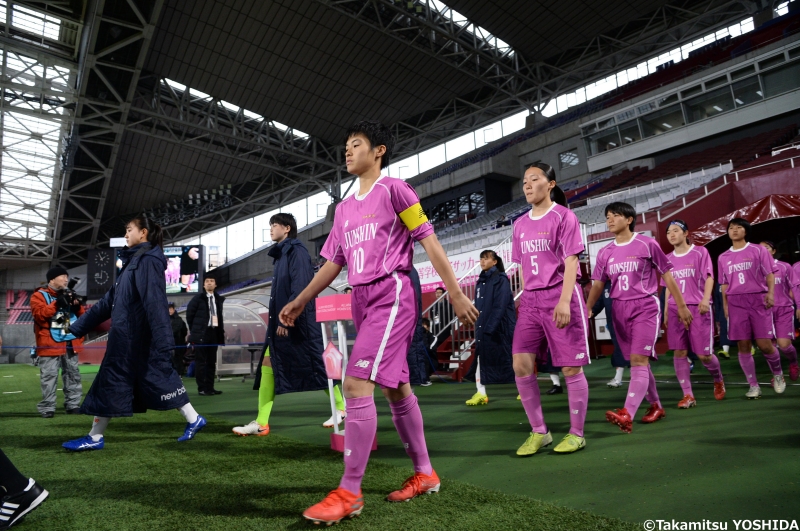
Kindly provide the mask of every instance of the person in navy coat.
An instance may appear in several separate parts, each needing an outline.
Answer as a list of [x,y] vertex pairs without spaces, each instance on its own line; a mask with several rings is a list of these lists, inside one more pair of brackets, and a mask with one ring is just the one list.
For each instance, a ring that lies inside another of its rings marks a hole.
[[159,226],[145,217],[138,216],[128,223],[125,237],[128,245],[120,251],[122,268],[115,283],[105,296],[69,327],[69,332],[78,337],[82,337],[106,320],[111,319],[106,352],[98,373],[80,408],[80,413],[94,416],[93,425],[89,435],[63,444],[64,448],[73,451],[97,450],[104,448],[104,432],[111,417],[127,417],[150,409],[159,410],[178,409],[188,421],[184,433],[177,441],[185,441],[193,438],[206,424],[206,420],[195,411],[190,402],[181,379],[173,367],[171,359],[174,342],[169,316],[165,276],[167,262],[163,252],[162,232]]
[[514,329],[516,322],[516,314],[511,286],[501,257],[492,250],[483,250],[480,256],[481,271],[476,286],[475,305],[480,314],[475,326],[475,360],[467,377],[474,376],[478,391],[465,403],[469,406],[485,405],[489,403],[485,385],[515,382],[512,357],[512,342]]

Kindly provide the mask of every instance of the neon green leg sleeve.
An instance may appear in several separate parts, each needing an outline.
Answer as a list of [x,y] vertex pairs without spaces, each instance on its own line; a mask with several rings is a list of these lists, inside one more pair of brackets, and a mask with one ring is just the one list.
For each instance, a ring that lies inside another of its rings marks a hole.
[[257,421],[260,426],[268,425],[270,415],[274,402],[275,392],[274,374],[271,366],[261,366],[262,377],[259,389],[259,400]]
[[[345,407],[343,398],[339,384],[334,386],[334,396],[336,409],[340,411],[344,411]],[[330,396],[330,393],[328,389],[325,390],[326,395]]]

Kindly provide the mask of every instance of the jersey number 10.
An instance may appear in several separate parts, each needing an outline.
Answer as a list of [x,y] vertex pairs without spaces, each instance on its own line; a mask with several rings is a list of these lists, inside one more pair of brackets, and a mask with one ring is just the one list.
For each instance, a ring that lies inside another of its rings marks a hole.
[[363,248],[354,249],[352,257],[353,264],[357,273],[362,273],[364,266],[364,252]]

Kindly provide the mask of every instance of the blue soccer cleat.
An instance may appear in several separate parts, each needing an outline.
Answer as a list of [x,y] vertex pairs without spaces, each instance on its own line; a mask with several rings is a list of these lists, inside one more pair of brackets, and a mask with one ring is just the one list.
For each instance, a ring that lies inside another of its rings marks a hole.
[[62,444],[62,447],[68,450],[76,452],[91,450],[99,450],[104,448],[104,438],[102,438],[98,441],[94,441],[91,436],[88,435],[81,438],[69,441]]
[[205,418],[199,415],[197,419],[194,423],[187,423],[183,436],[177,438],[178,442],[186,441],[192,439],[202,428],[206,426],[207,422]]

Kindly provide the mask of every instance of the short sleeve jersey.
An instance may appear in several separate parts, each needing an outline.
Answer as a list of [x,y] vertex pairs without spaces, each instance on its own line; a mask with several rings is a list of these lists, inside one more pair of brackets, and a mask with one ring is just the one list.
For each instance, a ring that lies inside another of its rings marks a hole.
[[800,293],[800,262],[796,262],[792,267],[793,281],[792,288],[796,298],[797,298]]
[[741,249],[737,250],[731,248],[720,255],[718,259],[718,280],[721,285],[728,285],[726,295],[736,295],[754,293],[764,293],[768,291],[766,280],[766,276],[777,271],[774,260],[762,246],[748,243]]
[[796,283],[793,270],[791,265],[785,262],[774,260],[774,264],[777,270],[774,273],[775,288],[774,293],[774,306],[794,307],[794,303],[789,294],[795,289]]
[[[671,272],[680,290],[687,305],[698,305],[702,300],[704,293],[706,279],[714,274],[711,258],[705,247],[698,247],[692,244],[688,251],[681,255],[671,252],[667,256],[673,267]],[[670,296],[669,303],[674,305],[674,301]],[[662,278],[661,285],[665,285]]]
[[611,298],[621,300],[633,300],[657,294],[659,286],[659,278],[665,273],[672,269],[672,264],[654,239],[634,232],[633,238],[627,243],[619,244],[614,241],[601,249],[598,253],[592,279],[604,282],[610,280],[612,284],[611,293]]
[[[515,221],[513,229],[512,261],[519,264],[522,270],[525,290],[535,290],[557,286],[563,282],[565,267],[565,257],[582,253],[584,249],[578,218],[569,208],[554,203],[544,215],[537,217],[532,217],[532,210]],[[578,270],[577,278],[581,278]]]
[[413,188],[403,180],[382,175],[364,196],[353,195],[343,200],[336,208],[332,230],[320,253],[324,258],[348,269],[348,283],[352,286],[368,284],[390,275],[395,271],[409,271],[412,266],[414,240],[422,240],[434,232],[419,202],[418,196]]

